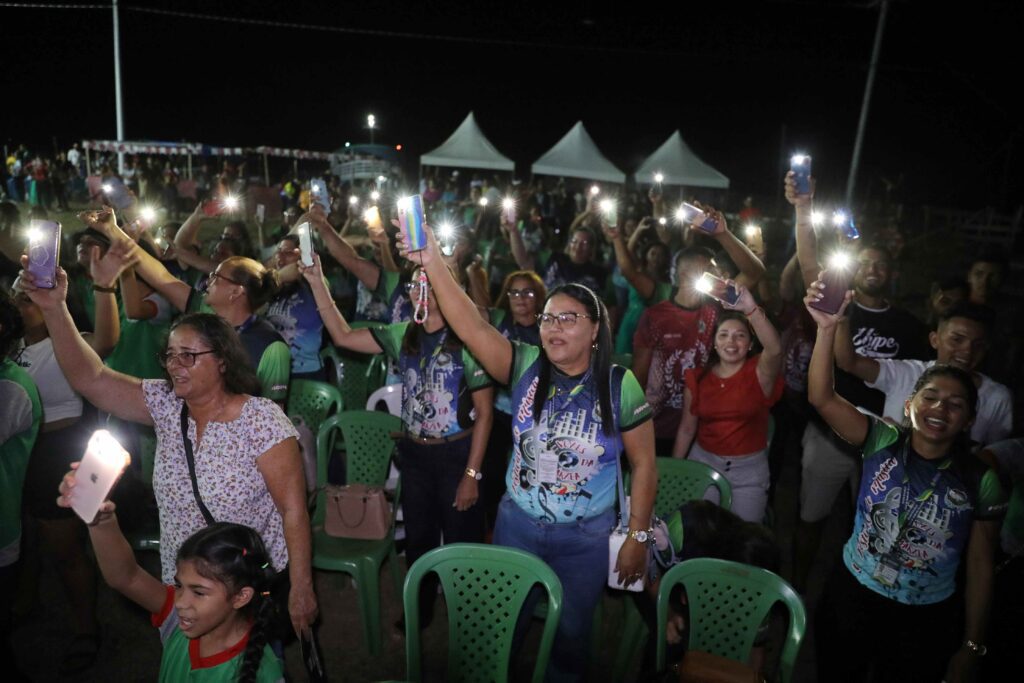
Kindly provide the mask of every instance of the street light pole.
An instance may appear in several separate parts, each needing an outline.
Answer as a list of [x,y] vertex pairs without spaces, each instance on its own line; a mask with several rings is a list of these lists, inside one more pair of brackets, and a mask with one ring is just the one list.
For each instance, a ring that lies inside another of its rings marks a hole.
[[851,207],[856,184],[856,180],[873,87],[879,59],[880,51],[889,4],[889,0],[882,0],[868,74],[856,136],[846,190],[845,203],[847,207]]
[[[113,26],[114,69],[115,79],[115,98],[117,139],[119,143],[124,143],[124,123],[122,94],[120,48],[119,31],[119,15],[118,0],[112,0]],[[124,172],[124,152],[118,150],[118,162],[119,174]]]

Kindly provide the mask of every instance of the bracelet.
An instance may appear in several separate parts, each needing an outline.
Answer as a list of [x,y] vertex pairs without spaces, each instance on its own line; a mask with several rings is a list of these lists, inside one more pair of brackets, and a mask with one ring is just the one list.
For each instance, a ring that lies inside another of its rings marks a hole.
[[762,310],[759,306],[755,306],[754,310],[753,308],[748,314],[748,312],[744,312],[744,316],[746,317],[750,317],[756,313]]
[[116,287],[104,287],[96,284],[92,284],[92,289],[97,292],[116,294],[118,290]]
[[976,643],[969,639],[965,641],[964,646],[970,651],[974,654],[980,657],[987,655],[987,647],[982,644]]

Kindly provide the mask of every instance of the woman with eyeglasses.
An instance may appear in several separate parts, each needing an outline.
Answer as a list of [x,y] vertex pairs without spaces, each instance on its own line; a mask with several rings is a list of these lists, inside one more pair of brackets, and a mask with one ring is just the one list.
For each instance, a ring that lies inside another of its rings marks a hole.
[[548,675],[551,680],[581,680],[588,665],[589,634],[594,611],[606,585],[609,567],[609,532],[615,524],[618,462],[624,452],[632,471],[631,502],[628,519],[629,534],[615,562],[620,578],[628,585],[646,577],[651,518],[657,483],[650,411],[640,386],[628,369],[610,365],[612,343],[607,311],[592,289],[574,282],[557,288],[546,297],[539,321],[540,346],[510,340],[476,314],[474,305],[443,266],[433,232],[427,228],[428,247],[409,256],[422,265],[433,285],[434,300],[451,326],[490,375],[511,389],[513,454],[506,473],[507,490],[498,512],[493,542],[535,553],[551,567],[561,579],[565,598]]
[[[483,459],[492,424],[494,398],[491,380],[451,327],[433,299],[428,282],[420,282],[420,269],[415,270],[406,290],[416,311],[426,316],[422,323],[404,322],[353,330],[335,305],[321,271],[319,255],[314,255],[314,266],[302,270],[313,291],[317,307],[334,344],[359,353],[384,354],[397,363],[403,383],[402,412],[405,433],[399,442],[397,457],[403,480],[401,499],[406,531],[406,556],[409,567],[426,552],[440,545],[442,532],[445,543],[484,541],[484,517],[482,507],[477,504]],[[429,623],[435,590],[429,583],[420,589],[424,624]],[[472,316],[485,323],[473,305]]]
[[[184,540],[209,523],[224,521],[245,524],[260,533],[270,553],[273,567],[279,572],[278,592],[287,595],[288,614],[297,634],[311,626],[317,615],[317,604],[312,583],[310,523],[306,507],[304,474],[294,428],[281,409],[268,399],[256,397],[261,389],[238,334],[224,317],[202,313],[182,315],[171,327],[167,348],[159,357],[167,372],[167,379],[143,380],[110,370],[76,331],[66,305],[67,276],[60,268],[55,289],[36,289],[33,276],[22,271],[20,287],[40,309],[61,369],[71,386],[103,411],[125,420],[155,427],[157,441],[153,487],[159,511],[162,578],[165,583],[174,581],[176,552]],[[118,241],[110,250],[132,250],[132,245]]]

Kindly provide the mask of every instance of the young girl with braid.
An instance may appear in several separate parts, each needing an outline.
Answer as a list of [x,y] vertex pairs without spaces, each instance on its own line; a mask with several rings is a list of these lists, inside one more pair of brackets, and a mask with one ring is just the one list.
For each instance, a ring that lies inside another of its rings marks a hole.
[[[186,540],[177,553],[177,569],[173,586],[167,586],[139,566],[114,514],[114,503],[106,501],[88,530],[103,577],[111,587],[152,613],[152,623],[158,628],[163,645],[159,681],[166,682],[189,680],[207,683],[274,683],[284,680],[281,662],[267,645],[267,637],[275,610],[268,590],[275,573],[258,532],[244,525],[220,522],[204,527]],[[70,507],[75,472],[69,472],[61,483],[59,505]]]

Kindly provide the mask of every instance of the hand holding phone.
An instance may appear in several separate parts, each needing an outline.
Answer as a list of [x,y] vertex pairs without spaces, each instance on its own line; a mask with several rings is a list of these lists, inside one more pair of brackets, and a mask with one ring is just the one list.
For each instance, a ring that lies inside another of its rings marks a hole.
[[796,154],[791,157],[791,166],[790,170],[794,173],[795,189],[797,195],[805,196],[811,194],[810,178],[811,176],[811,156],[802,154]]
[[73,487],[65,494],[70,502],[70,506],[83,521],[91,524],[96,518],[99,510],[130,461],[129,455],[115,438],[106,430],[97,430],[90,439],[84,456],[77,468]]
[[719,225],[719,221],[717,217],[692,204],[684,202],[677,213],[677,218],[709,234],[713,234],[718,231]]
[[313,201],[323,207],[325,214],[329,214],[331,209],[330,204],[330,199],[327,188],[326,182],[322,179],[313,179],[311,182],[311,197]]
[[314,265],[313,256],[313,250],[311,238],[311,228],[309,222],[304,222],[297,227],[297,231],[299,238],[300,261],[304,267],[310,267]]
[[104,180],[102,186],[103,193],[107,198],[111,205],[120,210],[128,209],[134,202],[134,198],[118,177],[111,177]]
[[58,222],[46,220],[31,220],[28,233],[27,256],[28,263],[26,270],[33,274],[36,287],[48,289],[53,289],[56,285],[56,274],[59,261],[60,249],[61,226]]
[[427,240],[424,228],[425,221],[421,195],[413,195],[399,200],[398,207],[399,227],[404,237],[408,252],[422,251],[427,245]]
[[819,275],[819,279],[825,286],[818,300],[810,302],[807,306],[831,315],[837,314],[842,307],[856,270],[856,265],[851,257],[844,252],[837,252],[829,259],[826,269]]
[[705,272],[694,282],[694,288],[698,291],[707,295],[722,303],[733,307],[739,299],[739,293],[734,285],[730,282],[718,277],[710,272]]

